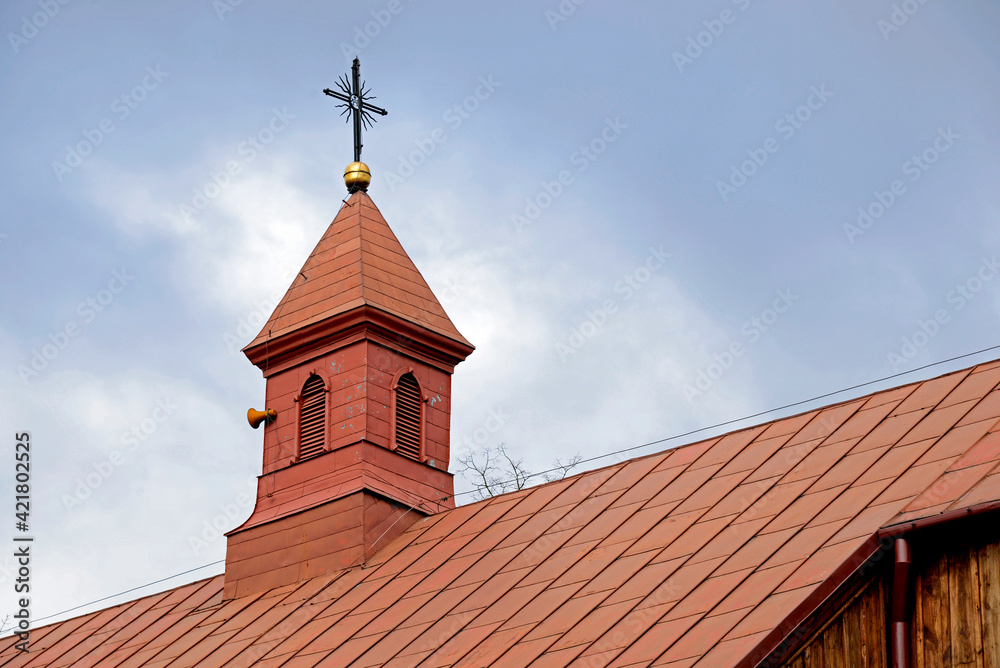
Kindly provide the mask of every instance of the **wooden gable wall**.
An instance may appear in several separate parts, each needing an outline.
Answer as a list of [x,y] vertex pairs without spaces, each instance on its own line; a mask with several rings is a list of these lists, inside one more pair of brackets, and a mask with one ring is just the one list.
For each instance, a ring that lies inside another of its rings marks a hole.
[[954,547],[925,560],[918,559],[912,627],[912,668],[1000,668],[1000,540],[986,543]]
[[783,665],[788,668],[885,668],[889,665],[887,641],[888,637],[887,614],[889,607],[889,578],[878,576],[873,580],[849,603],[790,661]]
[[[912,668],[1000,668],[1000,539],[987,528],[988,538],[981,533],[960,537],[952,533],[918,541],[914,545],[914,577],[910,585],[912,608],[910,619]],[[787,668],[887,668],[891,665],[889,641],[889,612],[891,608],[892,580],[888,563],[879,565],[873,578],[788,661],[780,665]]]

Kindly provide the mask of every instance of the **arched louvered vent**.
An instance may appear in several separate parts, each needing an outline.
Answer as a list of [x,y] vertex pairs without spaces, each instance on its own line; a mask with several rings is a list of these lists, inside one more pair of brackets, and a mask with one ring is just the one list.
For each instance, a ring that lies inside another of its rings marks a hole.
[[326,393],[322,379],[318,376],[312,374],[303,387],[301,399],[299,453],[298,460],[302,461],[324,453]]
[[400,377],[396,388],[395,415],[395,441],[397,453],[420,462],[420,422],[421,412],[419,387],[415,378],[412,373],[406,373]]

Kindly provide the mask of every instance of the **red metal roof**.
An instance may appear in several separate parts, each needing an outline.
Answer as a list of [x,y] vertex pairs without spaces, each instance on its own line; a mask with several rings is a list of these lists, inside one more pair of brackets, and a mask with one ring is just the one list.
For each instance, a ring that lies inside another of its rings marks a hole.
[[227,602],[221,600],[223,575],[31,631],[32,654],[19,654],[11,637],[0,643],[0,666],[171,666],[248,666],[302,668],[317,666],[535,667],[578,666],[683,666],[716,667],[747,665],[771,649],[820,598],[866,558],[882,529],[1000,500],[1000,361],[890,390],[461,507],[422,519],[376,554],[366,565]]
[[262,330],[246,349],[359,307],[371,306],[472,347],[455,327],[369,196],[359,190],[349,197],[307,260]]

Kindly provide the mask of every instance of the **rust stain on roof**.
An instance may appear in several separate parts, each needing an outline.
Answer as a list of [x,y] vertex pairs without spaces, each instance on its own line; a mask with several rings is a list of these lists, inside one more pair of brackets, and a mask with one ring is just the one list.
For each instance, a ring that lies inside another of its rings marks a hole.
[[774,636],[773,631],[871,542],[881,529],[1000,500],[1000,362],[993,362],[535,487],[464,506],[423,519],[377,553],[367,565],[223,603],[223,575],[31,631],[32,654],[16,652],[13,637],[0,641],[0,666],[249,666],[308,668],[315,666],[668,666],[737,666]]

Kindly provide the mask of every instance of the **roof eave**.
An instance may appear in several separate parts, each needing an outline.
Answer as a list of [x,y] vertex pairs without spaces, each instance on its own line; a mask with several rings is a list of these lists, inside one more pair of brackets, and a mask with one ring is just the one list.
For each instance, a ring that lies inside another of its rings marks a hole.
[[407,350],[450,373],[458,363],[467,358],[476,348],[466,341],[460,341],[368,305],[362,305],[320,321],[243,348],[244,354],[268,376],[283,369],[289,364],[300,363],[302,352],[308,348],[315,357],[362,338],[369,338],[393,347]]

